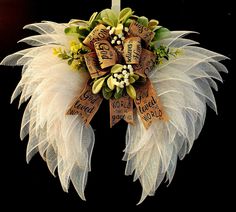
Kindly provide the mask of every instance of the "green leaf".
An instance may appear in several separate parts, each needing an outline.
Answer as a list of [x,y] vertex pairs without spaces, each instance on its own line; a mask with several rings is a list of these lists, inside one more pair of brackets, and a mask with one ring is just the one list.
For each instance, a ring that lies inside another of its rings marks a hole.
[[76,27],[78,28],[76,29],[78,34],[81,36],[85,36],[86,37],[90,32],[90,31],[89,27],[82,26],[78,26],[80,27]]
[[80,42],[84,42],[82,41],[84,40],[86,36],[78,34],[78,40],[79,38]]
[[136,92],[135,88],[131,85],[130,85],[126,87],[126,91],[127,93],[132,99],[136,99]]
[[155,35],[153,39],[153,41],[156,41],[164,38],[169,36],[170,35],[170,31],[166,28],[162,27],[160,28],[155,31]]
[[[99,14],[96,14],[96,16],[93,20],[92,22],[91,20],[91,24],[89,21],[89,26],[91,30],[96,27],[99,22],[100,20],[101,22],[101,13],[97,13]],[[90,20],[92,17],[91,15],[91,17]]]
[[112,91],[109,87],[105,86],[104,89],[105,87],[106,92],[111,92]]
[[120,12],[119,16],[118,20],[120,21],[118,22],[124,24],[127,20],[133,13],[133,12],[131,8],[125,8]]
[[132,77],[136,80],[140,79],[139,78],[139,75],[135,74],[134,73]]
[[89,20],[89,25],[93,25],[92,24],[95,20],[97,16],[98,12],[94,12],[91,16]]
[[114,90],[115,86],[113,82],[113,78],[114,77],[110,76],[107,81],[107,87],[108,85],[109,89]]
[[64,34],[72,34],[77,33],[77,30],[78,26],[73,26],[65,28],[64,32],[66,33]]
[[101,11],[96,17],[95,19],[90,26],[91,29],[95,28],[97,25],[98,24],[102,22],[101,17]]
[[116,14],[110,9],[106,9],[102,11],[101,10],[100,16],[103,21],[104,21],[104,17],[106,21],[109,20],[109,23],[112,23],[112,25],[110,25],[115,27],[118,23],[118,20]]
[[102,89],[102,93],[104,98],[107,100],[109,100],[110,99],[112,95],[112,91],[111,90],[109,91],[108,92],[105,85]]
[[125,27],[129,27],[133,20],[131,19],[127,19],[127,20],[124,24]]
[[159,23],[157,20],[153,19],[151,20],[150,20],[148,24],[148,28],[154,31],[159,28],[157,28],[157,27]]
[[57,55],[59,56],[58,57],[65,60],[70,58],[70,56],[65,53],[61,53]]
[[92,93],[95,94],[99,93],[100,91],[101,90],[106,78],[105,77],[101,77],[103,78],[100,78],[96,80],[95,81],[93,84],[92,89]]
[[133,84],[135,81],[136,80],[132,77],[130,77],[129,80],[130,84]]
[[116,91],[114,95],[114,98],[117,99],[121,98],[123,94],[123,90],[125,89],[117,87],[116,86]]
[[103,18],[102,19],[103,23],[104,23],[110,26],[114,26],[114,22],[110,19],[105,17]]
[[73,61],[73,58],[72,58],[68,60],[68,65],[71,65]]
[[146,27],[148,27],[148,18],[144,17],[146,16],[142,16],[138,18],[137,21],[137,22]]
[[122,71],[123,67],[123,65],[119,64],[114,65],[111,69],[111,73],[118,73]]

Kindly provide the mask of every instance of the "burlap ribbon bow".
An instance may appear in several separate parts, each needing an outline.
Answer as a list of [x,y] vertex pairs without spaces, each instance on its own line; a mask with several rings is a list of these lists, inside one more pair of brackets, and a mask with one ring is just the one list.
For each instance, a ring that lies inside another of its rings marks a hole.
[[[118,45],[112,45],[111,40],[111,36],[108,29],[102,24],[97,25],[83,41],[84,45],[90,48],[92,51],[84,55],[84,57],[91,79],[97,79],[110,73],[111,67],[117,64],[133,65],[134,73],[145,79],[145,83],[136,87],[136,98],[132,99],[129,95],[125,94],[117,99],[113,98],[109,99],[110,111],[110,128],[123,119],[129,124],[133,124],[134,103],[137,109],[137,112],[141,118],[146,129],[151,125],[154,120],[161,119],[165,120],[168,118],[164,113],[159,99],[156,92],[147,76],[150,71],[152,70],[155,65],[156,56],[153,52],[146,49],[153,38],[154,34],[151,30],[134,21],[130,25],[124,40]],[[93,94],[90,80],[88,80],[82,92],[74,102],[66,114],[79,114],[84,121],[86,125],[88,125],[98,110],[103,100],[102,96],[99,94]]]

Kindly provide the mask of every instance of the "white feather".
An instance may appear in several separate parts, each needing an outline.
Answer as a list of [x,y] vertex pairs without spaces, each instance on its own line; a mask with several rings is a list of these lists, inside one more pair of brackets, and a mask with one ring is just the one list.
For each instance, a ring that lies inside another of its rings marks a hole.
[[219,71],[227,72],[227,68],[218,61],[228,58],[217,53],[195,46],[196,42],[182,38],[182,37],[190,32],[180,31],[172,32],[168,38],[162,40],[158,45],[166,45],[170,48],[180,48],[183,54],[176,57],[172,57],[169,61],[157,67],[150,73],[149,77],[153,85],[159,96],[165,112],[169,116],[169,121],[165,122],[159,120],[152,124],[148,130],[145,129],[139,116],[135,116],[134,125],[128,125],[126,136],[126,145],[124,158],[127,162],[126,171],[126,175],[131,175],[134,171],[134,180],[139,179],[143,189],[142,195],[139,204],[148,196],[153,195],[165,176],[170,183],[173,178],[176,167],[177,158],[183,159],[185,155],[189,152],[195,140],[198,136],[203,126],[206,112],[206,103],[217,112],[214,96],[211,87],[217,90],[217,86],[214,80],[222,81]]
[[68,191],[69,183],[71,181],[81,198],[85,201],[84,192],[87,179],[87,174],[91,169],[90,163],[94,142],[94,133],[91,126],[86,127],[80,117],[76,115],[65,115],[71,103],[83,88],[86,78],[82,73],[72,71],[66,62],[53,55],[53,48],[56,47],[68,48],[70,40],[75,38],[64,34],[65,25],[51,22],[46,22],[28,25],[24,28],[35,30],[42,35],[33,36],[20,40],[36,47],[23,50],[6,57],[1,63],[3,65],[23,65],[22,77],[12,96],[11,101],[21,94],[19,106],[25,101],[29,100],[23,116],[20,136],[22,140],[29,133],[29,139],[27,147],[26,156],[27,163],[38,151],[46,162],[51,173],[54,174],[57,167],[59,177],[64,191]]

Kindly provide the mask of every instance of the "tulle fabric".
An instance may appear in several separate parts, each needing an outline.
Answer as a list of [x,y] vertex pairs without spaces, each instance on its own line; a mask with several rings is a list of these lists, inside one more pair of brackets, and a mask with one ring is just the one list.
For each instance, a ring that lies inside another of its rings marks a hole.
[[224,56],[214,52],[195,46],[196,42],[182,37],[192,32],[184,31],[172,31],[170,36],[160,41],[159,45],[168,46],[170,49],[175,48],[179,48],[180,52],[179,56],[170,58],[170,60],[154,68],[148,76],[159,96],[165,112],[170,119],[166,122],[159,120],[152,124],[148,130],[145,129],[140,118],[136,114],[134,126],[129,124],[126,135],[126,146],[124,158],[127,162],[125,174],[130,175],[134,172],[134,180],[139,179],[143,189],[142,195],[139,204],[149,195],[152,196],[165,177],[170,183],[173,178],[175,172],[178,156],[181,160],[190,150],[195,140],[198,136],[204,124],[206,113],[206,104],[217,112],[216,104],[212,89],[217,90],[217,85],[215,80],[222,82],[220,72],[228,73],[226,67],[218,61],[228,59]]
[[21,94],[19,106],[25,101],[29,100],[22,119],[20,136],[22,140],[29,134],[26,157],[27,163],[38,152],[46,162],[50,171],[54,176],[57,169],[58,174],[63,190],[67,192],[69,187],[70,180],[81,198],[85,200],[84,192],[87,180],[88,173],[91,169],[90,162],[95,139],[93,130],[90,126],[86,128],[80,116],[74,115],[65,115],[72,101],[78,96],[86,82],[86,77],[84,73],[72,71],[68,64],[57,57],[53,53],[53,48],[57,47],[68,48],[71,40],[76,39],[71,36],[65,36],[64,31],[66,25],[49,22],[27,25],[25,28],[34,30],[41,35],[32,36],[21,40],[21,42],[25,42],[35,47],[20,51],[5,58],[2,62],[3,65],[23,65],[22,77],[12,96],[11,101]]

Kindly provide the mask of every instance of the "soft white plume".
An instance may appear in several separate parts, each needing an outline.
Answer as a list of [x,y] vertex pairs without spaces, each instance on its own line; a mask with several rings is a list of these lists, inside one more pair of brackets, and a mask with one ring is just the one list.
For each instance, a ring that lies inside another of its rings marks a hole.
[[46,163],[53,176],[57,168],[61,184],[64,191],[67,191],[71,180],[80,197],[84,200],[84,191],[87,179],[87,175],[90,170],[90,161],[95,139],[93,129],[85,126],[81,118],[77,115],[66,115],[67,110],[74,99],[83,88],[86,78],[83,74],[72,70],[68,64],[53,54],[53,47],[69,48],[70,42],[74,37],[64,35],[65,25],[51,22],[35,23],[24,27],[36,31],[41,34],[39,35],[26,38],[20,41],[25,42],[35,47],[23,50],[6,57],[1,64],[4,65],[23,65],[22,77],[12,96],[11,102],[21,93],[19,106],[25,101],[29,100],[22,119],[21,131],[20,135],[22,140],[29,133],[29,139],[26,158],[28,162],[38,151]]
[[139,179],[143,189],[142,195],[139,204],[149,195],[153,195],[158,187],[165,177],[170,183],[174,175],[175,170],[178,157],[181,159],[189,152],[195,140],[198,136],[203,126],[206,113],[206,104],[217,112],[217,110],[212,88],[217,90],[216,80],[223,82],[219,72],[227,72],[227,68],[218,62],[227,58],[219,54],[193,45],[198,43],[194,41],[183,38],[184,35],[191,33],[187,31],[174,31],[166,38],[162,40],[157,44],[167,46],[171,49],[174,48],[180,48],[181,56],[173,57],[169,60],[156,68],[148,75],[157,92],[165,111],[169,117],[169,121],[165,122],[158,120],[146,131],[139,116],[135,116],[135,124],[128,126],[126,137],[126,146],[124,160],[127,160],[126,175],[131,175],[134,171],[134,180]]

